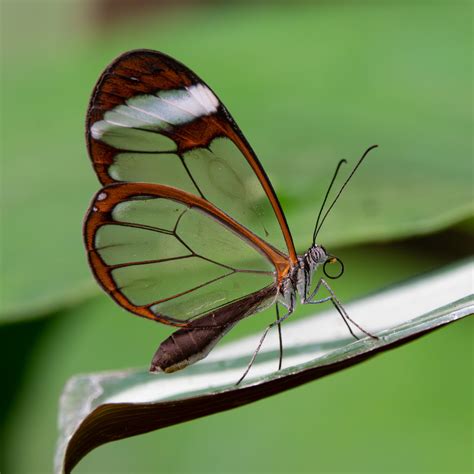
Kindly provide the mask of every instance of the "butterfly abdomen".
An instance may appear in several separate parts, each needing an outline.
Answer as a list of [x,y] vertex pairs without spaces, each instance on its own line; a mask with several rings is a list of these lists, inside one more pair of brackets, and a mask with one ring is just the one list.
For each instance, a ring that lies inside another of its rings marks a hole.
[[171,373],[182,369],[206,357],[222,337],[233,327],[235,323],[224,326],[189,329],[180,329],[167,338],[159,347],[153,358],[150,369],[151,372],[162,372]]
[[277,290],[275,286],[270,286],[201,317],[192,322],[190,327],[179,329],[161,343],[154,356],[150,368],[150,372],[162,372],[171,373],[182,369],[206,357],[223,336],[239,321],[263,309],[274,301]]

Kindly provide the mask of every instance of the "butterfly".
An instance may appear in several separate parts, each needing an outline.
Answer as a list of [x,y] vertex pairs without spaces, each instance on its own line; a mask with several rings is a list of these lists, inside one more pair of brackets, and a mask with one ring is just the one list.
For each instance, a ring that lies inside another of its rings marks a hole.
[[[89,155],[102,187],[93,199],[84,220],[84,238],[90,267],[100,286],[122,307],[136,315],[177,328],[173,334],[161,343],[152,360],[150,372],[174,372],[206,357],[220,339],[238,322],[273,305],[277,307],[277,318],[265,331],[241,381],[248,372],[269,329],[278,325],[281,346],[280,324],[293,313],[298,297],[303,304],[317,304],[331,300],[354,337],[349,321],[370,337],[374,337],[351,320],[324,277],[312,289],[312,276],[321,264],[327,277],[326,264],[339,262],[341,275],[344,268],[341,261],[315,242],[321,225],[355,170],[372,147],[366,151],[320,222],[321,213],[343,160],[339,162],[317,219],[311,247],[302,255],[297,255],[284,213],[267,174],[229,112],[211,89],[192,71],[176,60],[162,53],[150,50],[134,50],[122,54],[105,69],[94,88],[87,112],[86,137]],[[317,298],[321,288],[325,288],[329,296]],[[280,317],[279,305],[286,309]]]

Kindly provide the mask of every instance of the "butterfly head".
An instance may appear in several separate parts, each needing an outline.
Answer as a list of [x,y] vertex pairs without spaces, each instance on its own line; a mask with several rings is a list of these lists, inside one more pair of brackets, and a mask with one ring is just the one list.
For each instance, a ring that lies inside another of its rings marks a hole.
[[[331,254],[322,246],[315,244],[308,251],[305,256],[307,261],[313,269],[320,265],[323,265],[323,271],[326,277],[332,279],[336,279],[340,277],[344,272],[344,265],[341,259],[336,256]],[[337,270],[337,266],[339,266],[339,270]],[[330,269],[329,267],[334,267]]]

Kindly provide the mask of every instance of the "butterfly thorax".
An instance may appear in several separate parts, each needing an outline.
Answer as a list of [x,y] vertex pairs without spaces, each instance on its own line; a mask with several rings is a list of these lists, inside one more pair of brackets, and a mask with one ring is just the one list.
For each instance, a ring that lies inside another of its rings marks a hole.
[[298,263],[294,265],[286,277],[281,282],[279,290],[278,301],[281,303],[291,312],[293,311],[296,303],[297,295],[299,295],[301,303],[304,303],[309,293],[311,287],[312,277],[318,266],[325,263],[328,258],[328,255],[323,247],[315,244],[309,248],[307,252],[302,255],[298,256]]

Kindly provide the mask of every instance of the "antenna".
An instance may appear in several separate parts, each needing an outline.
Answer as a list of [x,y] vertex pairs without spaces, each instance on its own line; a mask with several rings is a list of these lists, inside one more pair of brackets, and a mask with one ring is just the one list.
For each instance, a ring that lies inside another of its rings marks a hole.
[[[371,150],[378,147],[378,145],[373,145],[367,149],[359,160],[350,174],[340,189],[329,208],[328,208],[323,217],[319,226],[320,227],[316,226],[313,236],[313,246],[317,236],[326,218],[330,212],[340,196],[342,192],[360,165]],[[335,175],[332,182],[331,181],[330,189],[337,173],[339,169],[341,162],[340,162],[337,167]],[[324,201],[323,206],[326,201],[327,196],[329,192],[329,189],[328,192]],[[318,222],[319,220],[319,214],[318,216]]]
[[315,245],[315,241],[317,233],[318,225],[322,212],[328,197],[342,164],[347,163],[347,160],[343,159],[341,159],[338,164],[335,171],[325,196],[319,212],[317,218],[315,226],[313,233],[313,246]]

